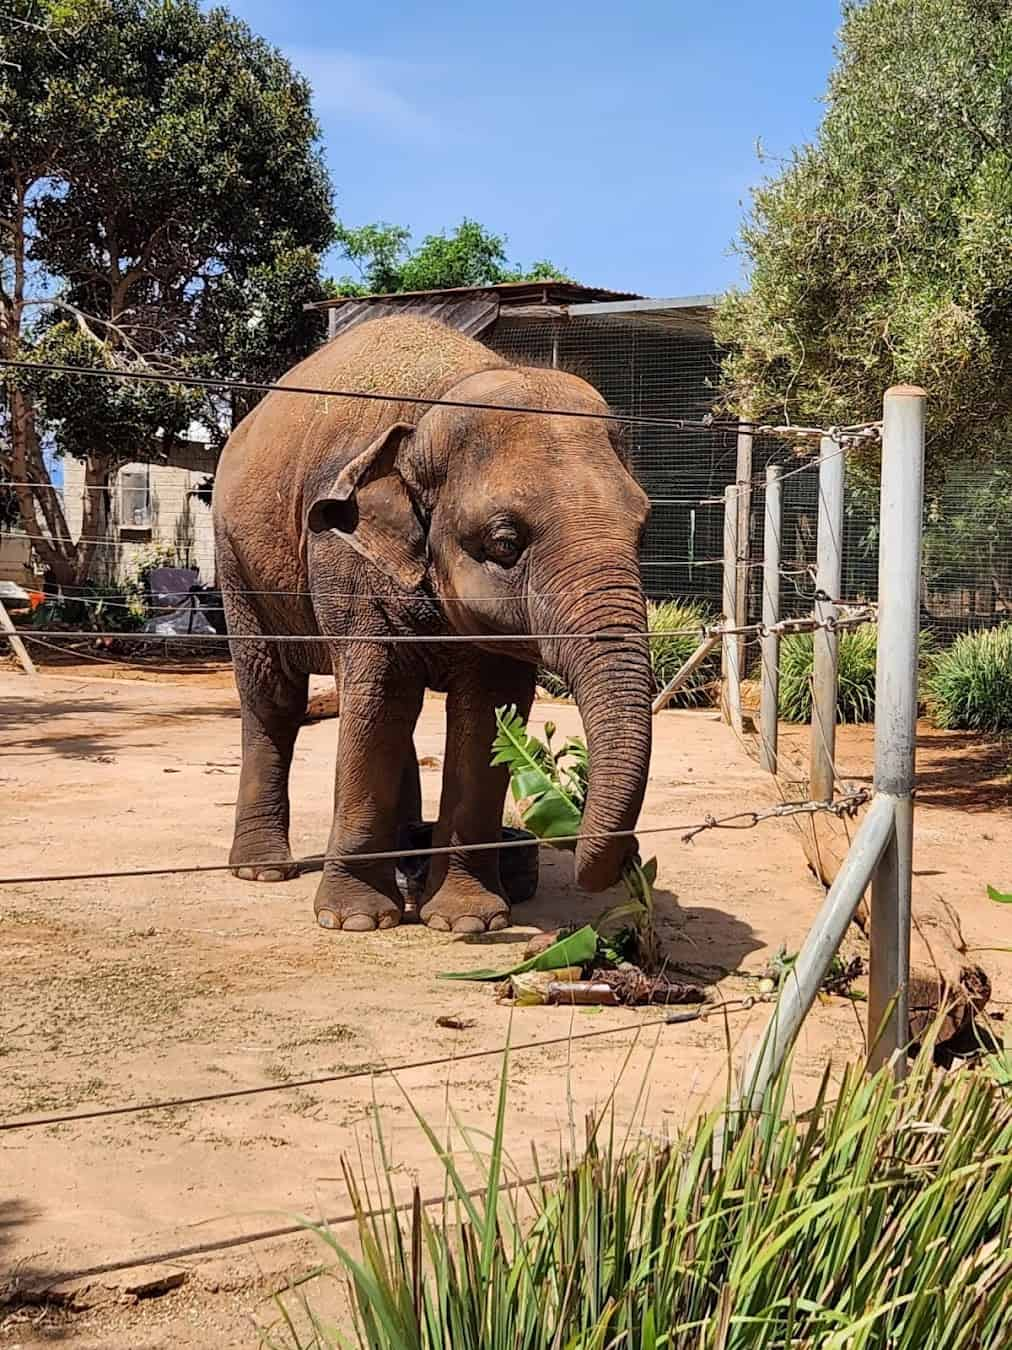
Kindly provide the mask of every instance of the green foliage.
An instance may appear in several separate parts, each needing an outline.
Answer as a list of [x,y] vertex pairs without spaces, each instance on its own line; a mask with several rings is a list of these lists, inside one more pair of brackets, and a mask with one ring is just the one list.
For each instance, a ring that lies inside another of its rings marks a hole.
[[[0,25],[0,355],[81,365],[274,379],[322,335],[322,319],[303,314],[304,301],[323,294],[317,262],[332,233],[330,184],[320,155],[309,87],[281,54],[222,8],[205,9],[197,0],[33,0],[26,25]],[[31,477],[43,474],[39,443],[89,462],[101,484],[120,462],[165,458],[192,418],[200,416],[217,435],[250,406],[249,398],[203,397],[179,387],[32,374],[5,380],[25,401],[25,416],[2,429]],[[91,550],[39,545],[45,564],[66,582],[83,581]],[[43,532],[23,511],[23,522],[33,535]]]
[[[350,1285],[356,1341],[371,1350],[705,1350],[970,1350],[1003,1350],[1008,1341],[1008,1310],[1012,1289],[1012,1097],[984,1074],[936,1074],[928,1046],[902,1083],[886,1068],[869,1081],[862,1065],[850,1066],[837,1086],[827,1068],[812,1109],[800,1118],[788,1113],[789,1069],[772,1087],[760,1115],[744,1118],[721,1107],[670,1142],[623,1147],[613,1114],[590,1121],[584,1155],[534,1161],[535,1181],[521,1183],[505,1147],[507,1056],[492,1137],[463,1129],[445,1140],[405,1097],[445,1174],[446,1202],[430,1210],[414,1185],[410,1218],[386,1212],[403,1199],[381,1129],[377,1191],[345,1172],[358,1221],[354,1246],[340,1232],[306,1221],[335,1263],[325,1274]],[[280,1319],[266,1335],[267,1344],[301,1350],[348,1345],[350,1340],[315,1314],[304,1283],[280,1300]],[[480,1194],[458,1171],[457,1157],[479,1158],[486,1148]],[[550,1160],[557,1165],[558,1179],[544,1180]]]
[[[702,603],[673,600],[647,604],[647,629],[655,635],[650,640],[651,663],[657,688],[663,687],[688,659],[699,644],[702,630],[714,621],[714,616]],[[713,686],[719,671],[719,654],[713,654],[696,670],[685,685],[672,698],[671,705],[684,707],[706,705],[713,703]],[[570,699],[572,695],[564,680],[552,672],[543,669],[538,672],[537,683],[551,698]]]
[[[856,628],[842,629],[839,637],[837,718],[840,723],[865,723],[874,720],[877,652],[877,627],[873,624],[864,624]],[[780,653],[779,717],[787,722],[810,722],[812,713],[812,678],[814,655],[814,643],[812,634],[794,634],[782,639]],[[933,664],[936,646],[933,634],[922,630],[919,639],[922,681]]]
[[338,292],[345,295],[380,294],[490,285],[515,281],[549,279],[567,280],[565,274],[544,259],[525,269],[507,262],[505,237],[493,234],[476,221],[465,218],[453,232],[426,236],[417,247],[411,248],[411,232],[405,227],[380,222],[355,228],[338,223],[333,237],[343,256],[355,266],[359,279],[346,276],[335,281]]
[[741,231],[741,247],[749,272],[749,290],[728,295],[718,314],[718,338],[735,349],[727,367],[730,401],[753,415],[830,423],[877,415],[883,390],[899,380],[923,384],[930,392],[929,456],[935,470],[957,455],[1000,453],[1009,440],[1012,391],[1007,375],[1012,346],[1012,8],[1000,0],[848,0],[822,124],[814,143],[797,149],[781,172],[755,189],[751,214]]
[[32,612],[31,626],[43,629],[91,630],[99,633],[110,631],[132,631],[141,628],[147,616],[139,601],[122,588],[92,584],[73,596],[61,596],[45,601]]
[[552,971],[573,967],[581,967],[593,961],[597,953],[600,939],[594,927],[586,925],[556,941],[539,953],[509,968],[492,970],[476,970],[441,974],[439,978],[482,982],[499,981],[524,973]]
[[[875,625],[870,624],[852,629],[845,629],[840,633],[839,650],[837,714],[840,723],[861,723],[870,721],[874,718],[877,641],[877,631]],[[812,634],[794,634],[782,639],[780,650],[779,716],[783,721],[809,723],[812,715],[812,678],[814,655],[814,643]]]
[[991,630],[962,636],[934,660],[927,681],[927,697],[930,714],[937,725],[945,729],[996,732],[1012,728],[1012,624]]
[[586,743],[574,738],[566,741],[559,751],[552,750],[550,724],[546,727],[547,741],[543,743],[527,731],[524,722],[514,708],[496,710],[498,733],[492,747],[492,765],[509,767],[512,796],[519,805],[522,825],[542,840],[562,839],[569,850],[576,848],[572,836],[579,834],[585,805],[588,779]]
[[[658,687],[662,687],[671,679],[699,645],[703,629],[713,622],[715,616],[700,602],[672,600],[648,605],[648,631],[658,636],[651,636],[649,644],[652,668]],[[696,670],[685,685],[673,697],[671,706],[696,706],[713,703],[712,687],[719,671],[719,654],[714,653]]]
[[[574,851],[577,845],[574,836],[580,833],[589,785],[589,759],[586,743],[578,737],[568,738],[558,751],[553,748],[554,724],[546,722],[544,743],[530,733],[514,707],[496,709],[497,735],[492,747],[492,764],[509,768],[511,789],[523,826],[544,841],[560,840],[559,847]],[[653,890],[657,869],[656,858],[644,864],[636,855],[626,862],[621,876],[627,899],[600,915],[594,927],[601,933],[613,933],[625,920],[636,931],[640,962],[649,969],[655,968],[659,957],[659,944],[653,921]]]

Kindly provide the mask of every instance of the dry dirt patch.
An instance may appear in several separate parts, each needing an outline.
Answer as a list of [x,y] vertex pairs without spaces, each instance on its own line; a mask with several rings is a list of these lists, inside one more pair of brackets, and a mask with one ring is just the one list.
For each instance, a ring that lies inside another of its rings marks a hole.
[[[539,896],[515,912],[518,928],[475,942],[414,928],[342,937],[312,925],[313,875],[279,886],[250,887],[219,872],[0,887],[0,958],[5,972],[0,1020],[0,1115],[8,1117],[192,1095],[444,1057],[446,1063],[396,1074],[5,1134],[1,1239],[4,1264],[29,1280],[263,1230],[299,1213],[336,1215],[348,1210],[339,1157],[371,1152],[377,1107],[401,1178],[438,1193],[439,1172],[414,1120],[414,1107],[443,1124],[449,1102],[467,1125],[488,1128],[501,1069],[499,1057],[454,1061],[464,1052],[616,1026],[636,1030],[651,1015],[622,1009],[588,1015],[547,1008],[509,1013],[485,987],[439,981],[439,971],[510,961],[533,930],[594,918],[604,902],[575,892],[568,857],[546,857]],[[238,775],[239,724],[233,692],[213,687],[46,675],[36,682],[0,672],[0,786],[6,806],[0,828],[4,876],[223,861],[226,853]],[[523,1161],[534,1144],[548,1158],[569,1138],[570,1121],[604,1103],[620,1074],[619,1122],[654,1131],[676,1126],[724,1089],[728,1032],[739,1054],[759,1037],[764,1012],[744,1016],[520,1051],[511,1060],[507,1145]],[[706,833],[686,847],[675,832],[644,840],[659,859],[660,912],[672,959],[734,996],[782,943],[796,949],[822,900],[788,821],[741,833]],[[95,1309],[73,1323],[75,1345],[250,1345],[269,1281],[312,1260],[304,1242],[254,1245],[211,1260],[184,1260],[191,1281],[158,1303]],[[643,825],[690,822],[773,801],[773,789],[711,712],[669,712],[660,717]],[[293,847],[301,855],[320,851],[330,822],[336,722],[308,725],[300,736],[293,776]],[[803,1032],[797,1055],[797,1098],[810,1092],[828,1058],[840,1063],[861,1045],[854,1006],[835,1000],[818,1007]],[[442,760],[443,703],[427,701],[417,734],[427,810],[435,811]],[[574,707],[539,703],[534,722],[553,719],[563,735],[579,730]],[[25,1319],[7,1322],[6,1340],[28,1345],[37,1334]],[[1012,843],[1007,811],[980,821]],[[464,1032],[439,1027],[435,1019],[457,1013],[474,1021]]]

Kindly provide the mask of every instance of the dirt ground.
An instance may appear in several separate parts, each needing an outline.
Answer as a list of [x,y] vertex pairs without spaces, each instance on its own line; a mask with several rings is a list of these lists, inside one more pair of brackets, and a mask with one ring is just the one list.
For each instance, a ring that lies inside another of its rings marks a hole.
[[[114,1263],[138,1260],[187,1277],[182,1287],[159,1298],[135,1297],[133,1271],[78,1278],[82,1310],[12,1301],[0,1313],[0,1346],[33,1346],[59,1340],[84,1350],[254,1346],[274,1315],[268,1292],[324,1255],[312,1237],[262,1241],[203,1256],[165,1257],[178,1248],[239,1238],[289,1223],[294,1215],[341,1217],[350,1208],[340,1158],[370,1170],[375,1148],[374,1105],[404,1193],[416,1178],[424,1196],[441,1194],[440,1170],[412,1111],[444,1129],[451,1110],[468,1127],[489,1128],[503,1059],[453,1057],[511,1042],[507,1144],[523,1175],[533,1144],[550,1161],[588,1110],[604,1106],[617,1079],[615,1109],[620,1125],[656,1132],[681,1124],[726,1087],[728,1036],[738,1063],[760,1035],[767,1009],[658,1029],[651,1011],[508,1010],[487,986],[440,981],[439,972],[512,962],[532,931],[592,919],[606,901],[574,891],[569,857],[544,857],[540,893],[514,913],[517,927],[478,941],[409,926],[377,934],[336,935],[313,925],[311,874],[280,886],[250,886],[223,872],[0,886],[0,1120],[272,1085],[285,1090],[217,1102],[5,1132],[0,1196],[0,1288],[27,1289]],[[221,671],[171,672],[160,680],[106,679],[95,665],[47,671],[36,682],[0,667],[0,876],[222,862],[227,850],[239,768],[239,710]],[[743,833],[707,832],[685,846],[678,831],[644,838],[644,850],[659,856],[659,906],[671,961],[731,998],[755,989],[754,976],[781,944],[795,951],[822,900],[790,822],[774,821]],[[938,741],[923,755],[917,862],[959,908],[968,941],[992,945],[1007,917],[983,898],[983,883],[1012,884],[1012,829],[1006,764],[997,748]],[[672,712],[659,716],[643,826],[689,823],[774,801],[774,789],[711,712]],[[300,855],[321,851],[329,826],[337,722],[324,720],[302,730],[293,775],[293,849]],[[803,1031],[794,1068],[797,1100],[810,1095],[827,1060],[840,1064],[863,1045],[856,1005],[834,998],[818,1005]],[[435,813],[442,759],[443,704],[428,700],[417,732],[428,815]],[[868,735],[863,731],[840,738],[844,772],[866,773]],[[565,734],[580,728],[574,707],[539,703],[532,722],[554,720]],[[365,1070],[341,1083],[287,1089],[294,1079]],[[339,1315],[340,1294],[332,1283],[309,1295]],[[368,1071],[436,1057],[448,1062],[376,1076]],[[477,1179],[478,1170],[459,1136],[454,1144],[463,1174]],[[473,1022],[461,1032],[436,1025],[447,1014]],[[1002,971],[995,998],[1009,998],[1010,969]],[[612,1026],[626,1033],[579,1039]]]

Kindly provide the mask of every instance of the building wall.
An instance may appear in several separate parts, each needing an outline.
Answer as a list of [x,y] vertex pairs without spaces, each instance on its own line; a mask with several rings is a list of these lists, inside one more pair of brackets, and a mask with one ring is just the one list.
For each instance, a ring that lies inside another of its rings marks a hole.
[[39,581],[33,566],[31,542],[27,535],[19,531],[2,531],[0,535],[0,580],[14,582],[26,589],[34,589]]
[[[119,585],[136,569],[139,561],[155,546],[172,551],[172,564],[197,569],[203,583],[214,583],[215,572],[211,508],[193,494],[206,477],[203,472],[172,467],[167,465],[123,465],[107,495],[109,508],[99,536],[109,542],[98,547],[91,579]],[[76,460],[66,460],[64,472],[64,507],[72,537],[79,538],[82,526],[84,497],[84,465]]]

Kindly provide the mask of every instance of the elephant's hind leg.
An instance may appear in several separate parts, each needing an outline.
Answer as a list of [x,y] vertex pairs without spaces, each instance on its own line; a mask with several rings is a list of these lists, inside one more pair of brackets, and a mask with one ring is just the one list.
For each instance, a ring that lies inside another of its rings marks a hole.
[[[246,881],[273,882],[287,880],[297,873],[289,848],[289,774],[296,738],[308,703],[308,675],[287,670],[280,645],[258,640],[233,643],[234,671],[241,704],[242,732],[242,766],[236,810],[234,836],[229,861],[238,877]],[[259,632],[257,616],[242,596],[225,596],[231,631],[246,633]]]

